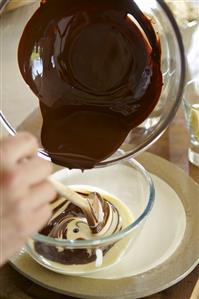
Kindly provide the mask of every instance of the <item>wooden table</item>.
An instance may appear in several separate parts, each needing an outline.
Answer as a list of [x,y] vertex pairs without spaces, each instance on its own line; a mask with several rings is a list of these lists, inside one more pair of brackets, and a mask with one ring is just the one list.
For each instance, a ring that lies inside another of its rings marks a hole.
[[[170,127],[163,135],[149,150],[149,151],[166,159],[177,165],[183,169],[199,184],[199,168],[194,166],[189,163],[187,158],[188,140],[188,135],[184,123],[183,114],[181,108]],[[72,297],[60,295],[49,291],[41,287],[39,287],[14,271],[9,265],[5,265],[0,271],[0,299],[68,299],[72,299]],[[191,274],[182,281],[174,286],[162,292],[146,298],[147,299],[188,299],[190,296],[199,275],[199,265]]]

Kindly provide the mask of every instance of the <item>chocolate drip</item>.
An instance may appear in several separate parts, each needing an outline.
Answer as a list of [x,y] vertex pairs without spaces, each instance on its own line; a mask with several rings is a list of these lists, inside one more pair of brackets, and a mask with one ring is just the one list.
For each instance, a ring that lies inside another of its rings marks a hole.
[[54,162],[72,168],[78,168],[82,169],[91,168],[115,152],[123,142],[131,129],[143,122],[152,111],[157,103],[161,92],[162,84],[162,76],[160,68],[160,59],[161,53],[160,44],[150,21],[140,10],[133,0],[48,0],[42,2],[40,7],[29,21],[24,31],[19,45],[18,58],[21,74],[34,93],[38,96],[43,120],[41,139],[43,145]]

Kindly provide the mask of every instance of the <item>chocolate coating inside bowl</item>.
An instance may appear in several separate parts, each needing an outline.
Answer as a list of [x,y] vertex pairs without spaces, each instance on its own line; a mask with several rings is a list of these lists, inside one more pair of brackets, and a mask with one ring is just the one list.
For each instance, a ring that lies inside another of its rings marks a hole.
[[125,139],[131,129],[143,122],[152,111],[157,103],[161,92],[162,84],[162,76],[160,68],[161,53],[159,41],[150,21],[140,10],[133,0],[46,0],[41,2],[41,6],[32,17],[25,28],[19,45],[18,58],[21,74],[34,93],[38,96],[43,120],[41,140],[44,147],[54,162],[72,168],[78,168],[82,169],[91,168],[114,153],[120,146]]

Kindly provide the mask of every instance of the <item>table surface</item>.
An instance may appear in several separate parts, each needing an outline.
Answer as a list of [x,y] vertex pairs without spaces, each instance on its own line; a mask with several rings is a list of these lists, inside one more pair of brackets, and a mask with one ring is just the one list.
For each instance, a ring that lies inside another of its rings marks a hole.
[[[170,161],[181,168],[187,173],[199,184],[199,168],[194,166],[188,162],[187,155],[188,144],[189,144],[187,131],[185,127],[182,109],[179,109],[177,115],[171,125],[163,135],[148,151],[160,156]],[[56,294],[38,286],[15,272],[9,265],[5,265],[0,271],[0,298],[5,299],[55,299],[72,299],[72,297]],[[189,299],[197,280],[199,276],[199,265],[192,273],[179,283],[164,291],[146,298],[147,299],[161,299],[165,298],[172,299]],[[197,299],[199,298],[199,293]]]

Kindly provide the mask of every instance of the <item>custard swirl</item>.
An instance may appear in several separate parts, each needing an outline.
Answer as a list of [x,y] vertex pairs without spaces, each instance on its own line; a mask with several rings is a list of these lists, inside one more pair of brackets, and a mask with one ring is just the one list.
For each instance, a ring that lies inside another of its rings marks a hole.
[[[124,203],[117,198],[98,188],[85,185],[74,185],[69,187],[71,188],[87,199],[90,206],[90,212],[89,214],[70,202],[64,197],[59,196],[52,203],[53,214],[51,218],[45,227],[39,232],[42,234],[58,240],[91,240],[111,235],[127,227],[133,220],[133,215]],[[34,249],[36,253],[47,259],[48,263],[52,263],[62,271],[64,267],[73,272],[74,269],[83,269],[101,267],[104,260],[111,259],[112,261],[112,252],[114,257],[113,260],[120,257],[128,246],[129,240],[127,240],[116,242],[108,242],[101,246],[84,246],[80,248],[71,248],[67,245],[53,246],[38,241],[34,243]]]
[[87,240],[94,239],[98,236],[106,236],[114,234],[122,229],[122,220],[118,210],[113,204],[109,202],[105,199],[101,197],[98,193],[93,192],[89,194],[81,193],[81,195],[87,197],[91,210],[90,208],[91,213],[86,213],[63,197],[58,197],[53,203],[53,215],[49,221],[47,225],[43,230],[42,233],[50,237],[59,239],[78,240]]

